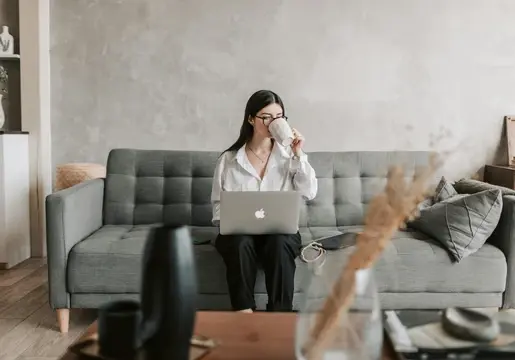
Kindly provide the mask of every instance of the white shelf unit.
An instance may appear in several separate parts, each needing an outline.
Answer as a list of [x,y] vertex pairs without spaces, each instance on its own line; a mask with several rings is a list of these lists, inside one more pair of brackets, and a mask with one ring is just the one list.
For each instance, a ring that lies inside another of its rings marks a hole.
[[0,133],[0,268],[8,269],[25,260],[31,256],[30,221],[30,212],[29,208],[30,202],[29,171],[29,138],[27,133]]
[[0,60],[18,60],[20,59],[20,55],[18,54],[7,55],[5,54],[0,54]]

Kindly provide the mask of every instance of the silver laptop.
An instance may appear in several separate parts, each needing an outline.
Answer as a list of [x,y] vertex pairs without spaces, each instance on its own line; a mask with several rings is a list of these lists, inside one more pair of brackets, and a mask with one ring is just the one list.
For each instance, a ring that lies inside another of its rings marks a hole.
[[225,191],[221,193],[220,204],[220,234],[224,235],[241,234],[259,235],[262,234],[294,234],[298,231],[301,200],[300,192],[292,191]]

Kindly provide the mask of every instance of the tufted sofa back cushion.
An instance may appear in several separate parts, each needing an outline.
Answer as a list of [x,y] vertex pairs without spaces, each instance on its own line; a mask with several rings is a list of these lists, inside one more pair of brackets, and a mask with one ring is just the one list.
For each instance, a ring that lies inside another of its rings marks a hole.
[[212,215],[210,201],[212,178],[219,153],[211,152],[177,151],[117,149],[111,151],[108,158],[105,190],[104,211],[104,224],[157,224],[210,226]]
[[385,188],[389,169],[393,166],[398,165],[403,167],[407,179],[411,179],[417,168],[429,165],[431,152],[391,152],[363,151],[361,152],[317,152],[309,154],[309,160],[317,175],[318,181],[318,192],[316,198],[306,204],[301,211],[300,227],[335,227],[357,225],[362,225],[367,208],[373,197]]
[[[104,224],[127,224],[134,225],[163,223],[173,225],[211,226],[212,211],[210,201],[212,178],[219,152],[150,150],[116,149],[111,151],[108,158],[104,205]],[[371,199],[385,187],[388,169],[393,165],[403,165],[407,176],[412,176],[417,166],[426,166],[429,161],[430,152],[315,152],[307,155],[317,174],[319,189],[316,198],[302,206],[300,227],[330,227],[362,224],[364,214]]]

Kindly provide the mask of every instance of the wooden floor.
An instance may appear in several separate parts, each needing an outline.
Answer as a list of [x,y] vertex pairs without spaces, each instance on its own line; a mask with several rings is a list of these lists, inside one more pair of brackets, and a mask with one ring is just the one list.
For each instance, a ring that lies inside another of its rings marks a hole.
[[58,359],[65,350],[95,319],[95,312],[90,310],[78,310],[70,312],[70,328],[68,334],[62,334],[58,331],[55,312],[51,309],[48,303],[48,291],[46,259],[30,259],[9,270],[0,270],[0,360],[49,360]]

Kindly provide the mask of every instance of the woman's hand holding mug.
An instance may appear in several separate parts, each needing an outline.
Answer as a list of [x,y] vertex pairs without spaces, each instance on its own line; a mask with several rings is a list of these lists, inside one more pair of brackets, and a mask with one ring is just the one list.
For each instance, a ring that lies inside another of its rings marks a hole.
[[296,156],[300,156],[301,154],[305,139],[301,133],[293,127],[292,130],[294,137],[293,141],[291,145],[293,151]]
[[290,146],[296,156],[300,156],[301,151],[304,143],[304,137],[295,129],[291,128],[287,121],[284,119],[279,119],[272,121],[268,128],[273,138],[280,144],[285,147]]

